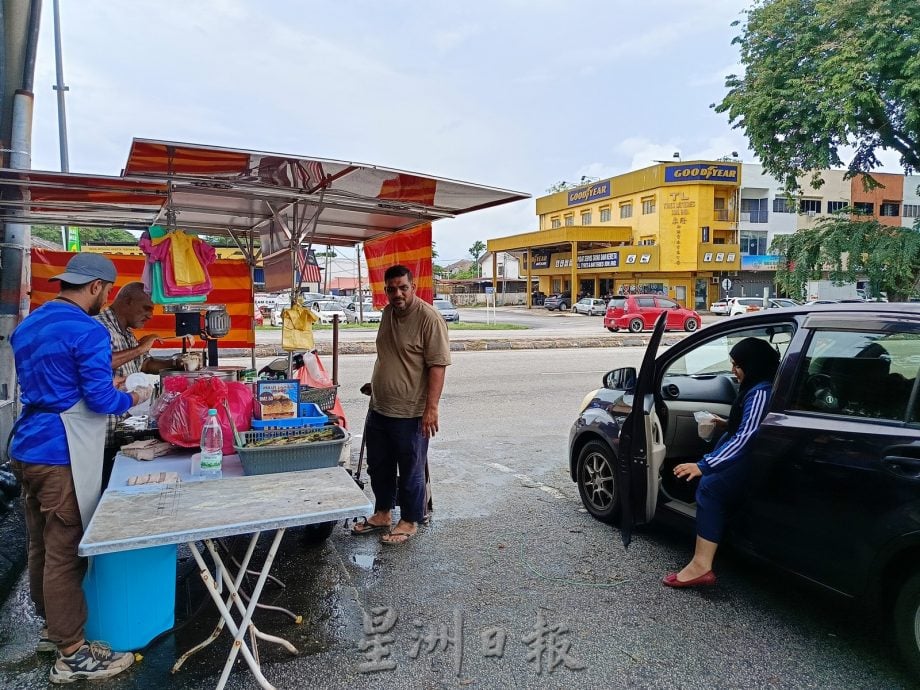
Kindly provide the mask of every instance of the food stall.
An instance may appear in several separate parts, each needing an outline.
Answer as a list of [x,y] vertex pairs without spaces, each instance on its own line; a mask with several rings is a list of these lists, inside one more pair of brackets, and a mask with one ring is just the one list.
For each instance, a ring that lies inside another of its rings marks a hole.
[[[187,352],[196,336],[204,342],[210,376],[186,377],[172,389],[165,378],[160,396],[156,431],[137,425],[136,447],[123,449],[116,459],[112,477],[80,545],[80,554],[96,558],[86,585],[91,621],[104,638],[123,629],[128,649],[169,629],[172,615],[161,615],[174,594],[176,544],[185,544],[200,567],[200,574],[223,622],[235,640],[217,687],[224,686],[237,654],[241,654],[262,687],[271,687],[260,672],[257,639],[277,643],[296,654],[288,642],[260,632],[251,619],[283,533],[288,528],[371,514],[372,506],[339,463],[349,435],[333,414],[338,363],[334,346],[331,385],[318,385],[314,379],[263,381],[220,376],[219,353],[225,337],[238,346],[241,329],[252,352],[252,367],[255,371],[252,272],[261,260],[268,290],[289,289],[295,305],[312,245],[355,246],[397,233],[411,233],[433,221],[526,198],[526,194],[363,164],[135,138],[122,174],[115,177],[0,169],[5,194],[0,219],[25,224],[115,227],[170,236],[180,232],[199,238],[227,237],[242,251],[249,274],[244,307],[238,284],[220,283],[204,299],[163,305],[158,331],[172,318],[177,347]],[[222,477],[208,480],[195,473],[196,437],[208,407],[222,415],[224,461]],[[218,538],[251,533],[242,564],[228,563],[215,546]],[[99,578],[117,578],[125,600],[114,602],[115,611],[101,611],[93,591],[117,589]],[[49,291],[50,268],[37,263],[33,309]],[[260,566],[250,561],[262,531],[274,532],[268,554]],[[145,598],[144,623],[114,619]],[[257,582],[244,605],[240,585],[247,569],[258,571]],[[119,286],[139,278],[139,272],[119,269]],[[149,579],[140,592],[130,591],[141,572]],[[178,659],[177,670],[189,654],[210,642],[211,638]],[[283,483],[269,475],[284,471]],[[164,439],[182,447],[158,446]]]

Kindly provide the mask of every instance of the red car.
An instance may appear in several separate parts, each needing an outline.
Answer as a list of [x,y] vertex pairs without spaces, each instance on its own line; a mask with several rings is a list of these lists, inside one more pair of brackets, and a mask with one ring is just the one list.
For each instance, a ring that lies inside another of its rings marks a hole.
[[666,330],[696,331],[701,326],[701,317],[697,312],[683,307],[673,300],[663,296],[639,294],[637,295],[615,296],[608,303],[603,325],[611,332],[627,329],[634,333],[652,329],[659,315],[665,310],[668,314]]

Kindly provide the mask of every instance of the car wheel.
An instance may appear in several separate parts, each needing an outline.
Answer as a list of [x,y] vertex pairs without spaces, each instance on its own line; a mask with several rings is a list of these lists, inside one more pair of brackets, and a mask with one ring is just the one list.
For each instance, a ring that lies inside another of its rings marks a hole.
[[559,307],[560,311],[567,311],[569,308],[567,304],[563,302],[564,303],[560,303]]
[[582,503],[591,515],[601,521],[613,524],[619,519],[619,494],[616,487],[616,476],[612,450],[605,444],[599,441],[589,441],[579,453],[577,465],[577,483]]
[[639,318],[635,318],[629,322],[629,328],[630,332],[634,333],[638,333],[642,331],[644,327],[643,321]]
[[618,331],[619,329],[614,327],[607,327],[607,330],[613,333],[619,332]]
[[310,546],[317,545],[325,541],[332,533],[337,521],[331,521],[304,526],[301,541],[304,545]]
[[685,323],[684,326],[685,331],[692,332],[698,328],[698,324],[696,320],[692,318],[688,318]]
[[894,613],[895,636],[903,658],[916,677],[920,676],[920,572],[908,579],[902,587],[896,601]]

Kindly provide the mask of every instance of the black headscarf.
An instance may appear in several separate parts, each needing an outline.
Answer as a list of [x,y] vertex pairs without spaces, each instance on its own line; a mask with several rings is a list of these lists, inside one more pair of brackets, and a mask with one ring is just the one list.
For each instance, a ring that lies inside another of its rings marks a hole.
[[737,397],[733,404],[729,417],[728,428],[729,435],[735,433],[740,426],[743,409],[743,401],[746,394],[753,386],[764,381],[772,382],[775,377],[779,363],[779,354],[770,343],[760,338],[748,337],[737,343],[730,351],[730,357],[744,373]]

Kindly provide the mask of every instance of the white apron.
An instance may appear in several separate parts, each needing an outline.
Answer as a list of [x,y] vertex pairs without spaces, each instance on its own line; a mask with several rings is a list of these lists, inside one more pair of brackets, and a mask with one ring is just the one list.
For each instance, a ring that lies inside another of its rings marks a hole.
[[83,528],[86,529],[100,499],[103,467],[103,457],[106,434],[107,415],[92,412],[81,399],[70,408],[59,415],[64,426],[71,464],[71,470]]

